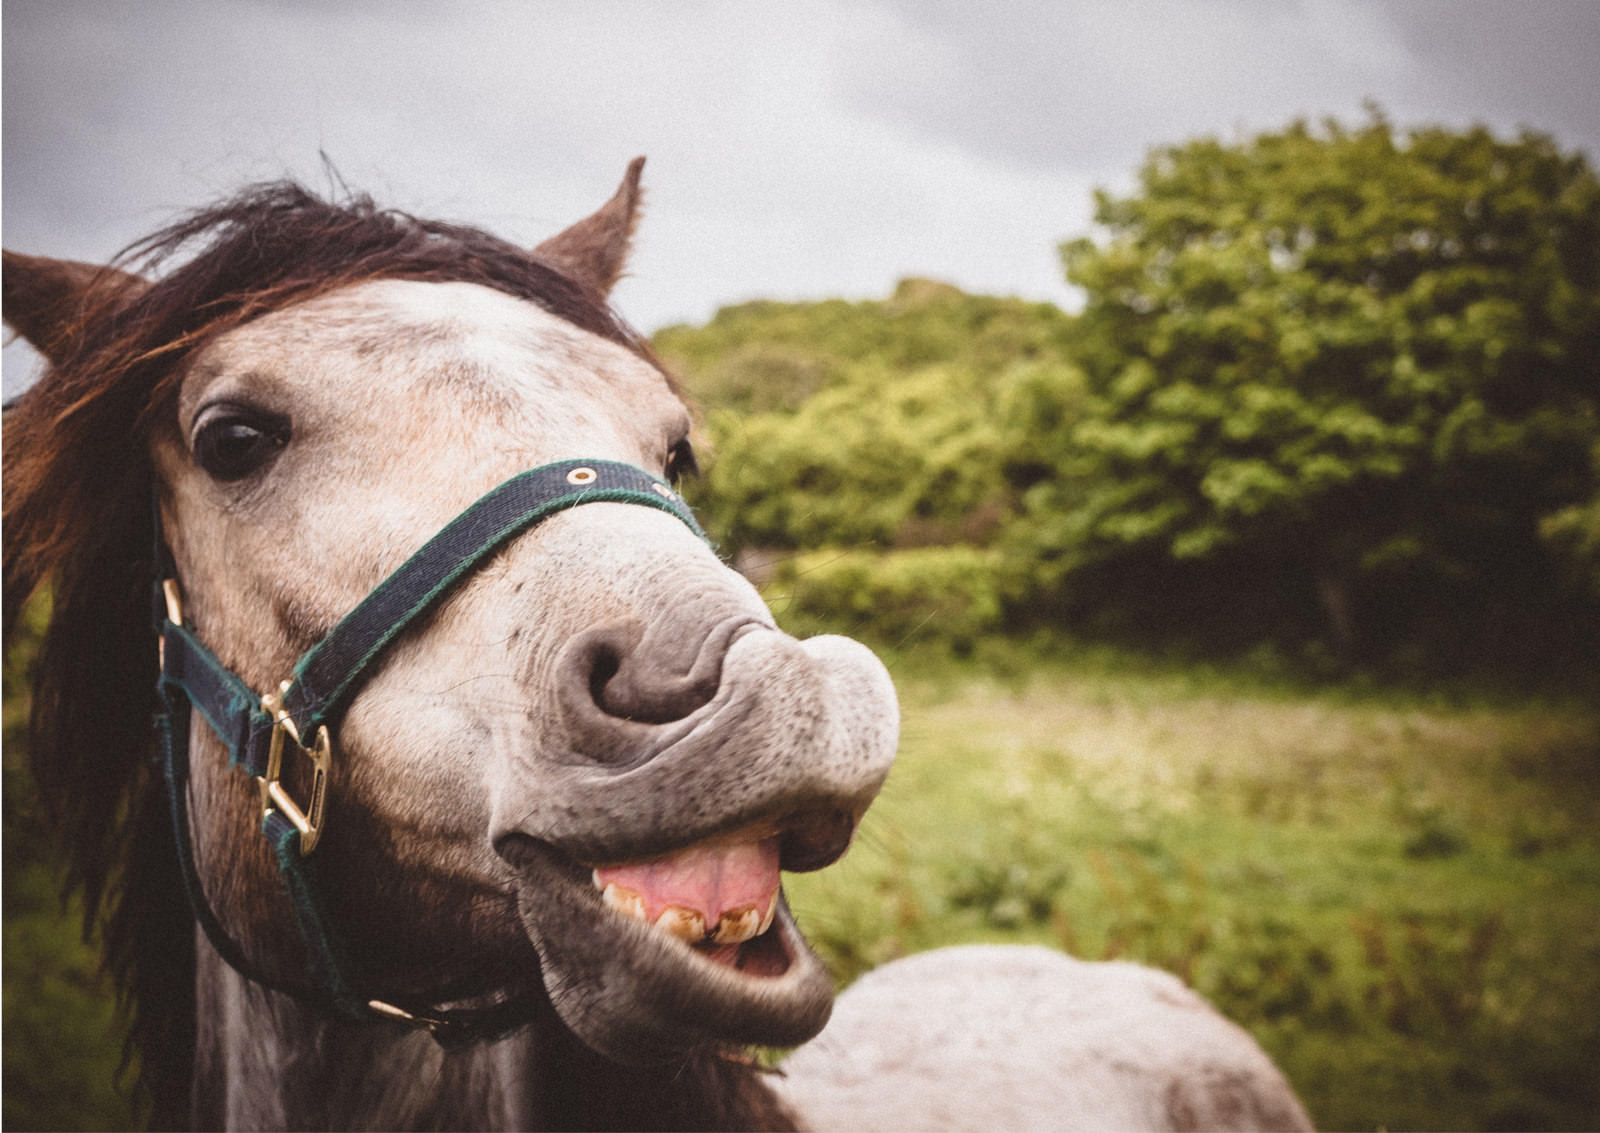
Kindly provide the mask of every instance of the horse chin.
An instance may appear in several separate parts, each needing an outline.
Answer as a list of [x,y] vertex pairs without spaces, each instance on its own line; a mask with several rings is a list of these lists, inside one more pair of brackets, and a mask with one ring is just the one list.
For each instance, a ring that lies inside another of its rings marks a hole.
[[833,1000],[832,978],[806,942],[781,895],[769,930],[741,944],[703,950],[606,907],[591,880],[591,870],[549,846],[519,835],[499,850],[519,871],[518,905],[522,923],[538,954],[545,990],[562,1021],[592,1049],[623,1064],[646,1065],[671,1061],[697,1047],[735,1045],[794,1046],[813,1038],[829,1019]]

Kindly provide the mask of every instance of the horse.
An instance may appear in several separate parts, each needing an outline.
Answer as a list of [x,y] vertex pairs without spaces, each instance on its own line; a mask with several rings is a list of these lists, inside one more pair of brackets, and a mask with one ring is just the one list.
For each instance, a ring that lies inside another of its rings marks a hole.
[[[155,1128],[797,1128],[803,1120],[849,1121],[806,1085],[839,1095],[862,1044],[829,1042],[836,1026],[905,1029],[896,997],[847,991],[832,1028],[833,985],[785,902],[780,872],[824,868],[843,855],[894,761],[899,721],[892,679],[868,648],[837,635],[795,640],[780,630],[754,588],[718,557],[675,488],[695,467],[691,415],[676,381],[609,304],[639,221],[641,157],[601,209],[527,251],[478,229],[383,209],[358,193],[329,201],[289,181],[255,186],[158,231],[106,267],[5,252],[4,315],[49,366],[5,417],[4,592],[7,644],[28,599],[46,589],[52,606],[34,672],[29,754],[44,809],[65,840],[68,878],[102,937]],[[1036,991],[1041,972],[954,950],[945,969],[893,963],[869,979],[949,1005],[973,978],[999,1000]],[[1239,1031],[1253,1089],[1279,1103],[1289,1089]],[[822,1032],[780,1081],[748,1049],[798,1046]],[[1000,1021],[954,1011],[947,1025],[981,1030]],[[1297,1128],[1281,1104],[1262,1121]]]

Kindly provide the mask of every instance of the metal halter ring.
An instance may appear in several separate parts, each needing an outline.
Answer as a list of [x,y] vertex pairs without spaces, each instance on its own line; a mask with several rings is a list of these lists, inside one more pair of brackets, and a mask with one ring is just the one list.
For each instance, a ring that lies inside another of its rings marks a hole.
[[598,474],[595,469],[584,466],[580,466],[569,471],[566,476],[567,482],[575,486],[586,486],[595,482],[598,478]]
[[[284,681],[279,692],[262,696],[262,708],[274,721],[265,773],[256,779],[260,789],[263,820],[274,810],[280,811],[298,831],[301,856],[307,856],[315,849],[322,831],[328,774],[331,761],[331,739],[327,726],[319,726],[312,748],[308,748],[301,742],[297,726],[282,704],[282,691],[288,688],[290,682]],[[281,780],[284,748],[286,741],[310,761],[312,766],[312,782],[309,803],[303,808],[291,797]]]

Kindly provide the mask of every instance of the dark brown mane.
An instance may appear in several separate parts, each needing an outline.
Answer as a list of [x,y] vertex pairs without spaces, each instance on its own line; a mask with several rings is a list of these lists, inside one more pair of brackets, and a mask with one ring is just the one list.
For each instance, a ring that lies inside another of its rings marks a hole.
[[531,254],[476,229],[380,210],[365,196],[331,203],[290,182],[260,186],[178,223],[131,247],[118,262],[147,275],[178,263],[142,290],[111,271],[83,304],[69,342],[51,371],[6,414],[4,457],[4,626],[7,642],[28,597],[47,585],[54,608],[33,678],[30,760],[46,812],[66,846],[69,889],[84,894],[86,929],[103,931],[107,962],[131,1019],[130,1044],[139,1054],[157,1125],[184,1122],[194,1026],[192,933],[162,799],[161,774],[149,756],[156,660],[149,610],[154,568],[148,438],[170,410],[181,361],[227,328],[319,293],[374,278],[474,282],[520,297],[647,358],[648,348],[595,293]]

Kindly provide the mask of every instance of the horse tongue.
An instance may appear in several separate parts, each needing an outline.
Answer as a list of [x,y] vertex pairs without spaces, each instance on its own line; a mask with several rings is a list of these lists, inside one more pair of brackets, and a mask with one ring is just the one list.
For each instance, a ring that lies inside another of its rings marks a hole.
[[602,890],[612,885],[636,895],[644,904],[644,919],[653,924],[672,907],[700,913],[704,925],[714,930],[725,913],[754,909],[758,918],[765,916],[780,884],[779,840],[775,837],[759,841],[739,843],[702,843],[657,859],[596,869],[594,882]]

